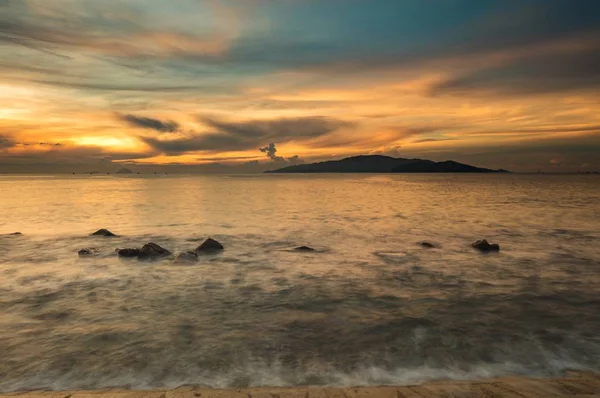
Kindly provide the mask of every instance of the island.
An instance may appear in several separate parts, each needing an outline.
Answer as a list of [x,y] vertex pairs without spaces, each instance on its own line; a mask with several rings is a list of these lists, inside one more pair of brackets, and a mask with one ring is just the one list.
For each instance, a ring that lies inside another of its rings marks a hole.
[[131,174],[133,173],[130,169],[124,168],[119,169],[116,173],[117,174]]
[[430,160],[397,158],[380,155],[361,155],[338,160],[326,161],[317,163],[293,165],[273,170],[266,171],[265,173],[511,173],[503,169],[496,170],[477,167],[453,161],[449,161],[435,162]]

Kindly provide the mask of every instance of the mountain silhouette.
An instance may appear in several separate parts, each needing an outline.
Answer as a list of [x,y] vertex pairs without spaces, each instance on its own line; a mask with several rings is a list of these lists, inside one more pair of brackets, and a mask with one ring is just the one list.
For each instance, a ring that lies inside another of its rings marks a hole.
[[429,160],[396,158],[382,155],[361,155],[338,160],[289,166],[274,170],[266,171],[266,173],[508,173],[509,171],[501,169],[495,170],[477,167],[453,161],[434,162]]

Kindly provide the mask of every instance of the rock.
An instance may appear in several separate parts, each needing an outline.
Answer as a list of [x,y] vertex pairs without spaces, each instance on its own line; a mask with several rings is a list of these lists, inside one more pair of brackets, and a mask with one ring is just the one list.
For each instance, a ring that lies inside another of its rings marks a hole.
[[92,256],[98,253],[99,251],[99,249],[95,248],[83,248],[78,251],[78,255],[83,257],[88,256]]
[[213,253],[218,252],[224,250],[224,248],[222,244],[215,240],[211,238],[207,238],[201,245],[196,248],[195,252],[196,254]]
[[13,232],[15,233],[10,233],[9,235],[13,236],[17,236],[24,235],[20,232]]
[[315,252],[315,249],[312,248],[307,246],[301,246],[293,249],[294,251],[299,252]]
[[119,236],[106,229],[101,229],[91,234],[90,236],[96,236],[113,237],[117,237]]
[[472,244],[472,248],[473,247],[483,252],[493,252],[491,251],[497,252],[501,249],[500,248],[498,244],[490,244],[487,240],[483,239],[484,240],[479,240]]
[[188,251],[180,253],[176,256],[174,263],[181,264],[197,262],[197,254],[193,251]]
[[437,247],[433,244],[429,242],[423,241],[425,242],[421,242],[420,245],[425,248],[433,248]]
[[172,253],[166,249],[165,249],[157,244],[151,242],[145,245],[139,250],[138,259],[153,259],[165,257],[170,256]]
[[125,248],[123,249],[117,249],[115,250],[120,257],[128,257],[126,258],[138,257],[139,253],[140,253],[140,249],[136,248]]

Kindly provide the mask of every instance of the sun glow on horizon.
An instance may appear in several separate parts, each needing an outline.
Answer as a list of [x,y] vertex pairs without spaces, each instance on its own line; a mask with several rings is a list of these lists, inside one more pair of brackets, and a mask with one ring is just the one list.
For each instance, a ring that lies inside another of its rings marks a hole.
[[132,137],[97,136],[84,136],[82,137],[76,137],[71,139],[72,143],[79,146],[87,146],[108,148],[112,148],[122,150],[141,149],[145,146],[136,139]]

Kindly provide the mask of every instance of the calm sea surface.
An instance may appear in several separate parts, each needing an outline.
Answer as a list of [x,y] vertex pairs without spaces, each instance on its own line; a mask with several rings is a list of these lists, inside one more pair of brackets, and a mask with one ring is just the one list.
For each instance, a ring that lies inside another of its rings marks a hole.
[[[171,387],[189,383],[209,386],[352,385],[402,384],[442,378],[471,379],[507,374],[554,375],[568,369],[600,370],[600,178],[596,176],[498,175],[382,175],[136,176],[32,177],[0,176],[0,235],[20,231],[22,236],[0,236],[0,392],[41,388],[66,389],[123,386],[133,388]],[[210,235],[227,247],[221,255],[202,257],[196,265],[176,265],[170,260],[150,262],[118,259],[113,249],[155,242],[176,253],[194,248]],[[469,247],[481,237],[500,244],[501,253],[485,255]],[[102,249],[96,258],[79,258],[76,251],[87,246]],[[123,236],[117,239],[86,236],[103,227]],[[310,245],[320,252],[300,253],[289,250],[300,245]],[[439,248],[426,250],[418,244],[425,239]]]

